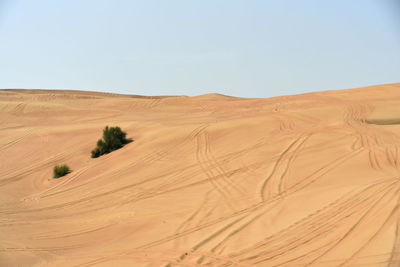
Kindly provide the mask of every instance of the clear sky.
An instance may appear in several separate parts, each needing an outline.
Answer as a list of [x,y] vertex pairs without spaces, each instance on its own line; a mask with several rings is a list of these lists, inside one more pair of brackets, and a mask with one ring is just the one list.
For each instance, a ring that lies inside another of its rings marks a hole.
[[195,95],[211,92],[248,97],[265,97],[300,93],[321,90],[340,89],[385,83],[400,82],[400,0],[175,0],[0,0],[0,88],[77,89],[149,95],[170,95],[174,94]]

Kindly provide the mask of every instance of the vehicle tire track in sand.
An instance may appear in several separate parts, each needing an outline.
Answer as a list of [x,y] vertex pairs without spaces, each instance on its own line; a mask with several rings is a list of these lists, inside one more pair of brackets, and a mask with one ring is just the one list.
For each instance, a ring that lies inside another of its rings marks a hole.
[[149,102],[147,107],[149,108],[153,108],[161,104],[162,99],[160,98],[156,98],[154,99]]
[[[108,196],[139,185],[149,182],[148,180],[132,184],[123,187],[89,196],[79,199],[67,202],[61,204],[57,204],[50,206],[35,209],[25,210],[13,210],[15,211],[6,210],[0,211],[0,213],[7,214],[31,213],[36,212],[58,209],[64,208],[79,204],[90,202],[102,197]],[[187,185],[185,185],[160,192],[157,191],[158,185],[152,188],[146,190],[135,195],[131,195],[131,198],[124,202],[120,201],[118,205],[121,205],[135,201],[135,202],[175,191],[178,191],[188,187],[197,185],[205,183],[209,183],[209,179],[207,178]],[[160,175],[150,180],[152,181],[165,177],[165,175]],[[111,203],[104,203],[104,208]],[[216,176],[215,179],[219,179]],[[112,204],[113,206],[116,204]]]
[[[190,231],[186,231],[182,233],[178,236],[182,236],[191,232],[196,231],[196,229],[190,229]],[[172,240],[172,239],[178,237],[176,236],[172,237],[174,238],[169,238],[169,240]],[[238,214],[242,214],[244,213],[240,212],[236,214],[234,214],[234,216]],[[206,224],[202,226],[202,227],[206,227],[208,225]],[[257,207],[251,207],[250,210],[253,208],[253,209]],[[161,240],[159,240],[159,242],[164,242]],[[222,218],[222,220],[225,219],[227,218]],[[201,228],[201,227],[198,227],[198,229]],[[212,222],[215,223],[217,222]],[[164,240],[167,241],[168,241],[168,240]],[[149,245],[151,246],[150,243]],[[246,212],[245,210],[244,212]],[[230,217],[229,215],[228,217]],[[156,243],[158,243],[157,241]],[[154,243],[153,245],[155,245]]]
[[271,172],[268,176],[263,182],[260,189],[260,197],[262,201],[266,201],[267,197],[272,198],[275,196],[282,194],[284,182],[285,177],[292,162],[297,155],[299,151],[304,144],[311,135],[312,134],[304,135],[297,138],[292,142],[289,145],[280,155],[275,163]]
[[[399,210],[397,205],[392,211],[390,214],[381,225],[375,234],[360,248],[353,255],[346,259],[338,260],[332,260],[338,263],[338,266],[343,266],[355,257],[377,234],[381,231],[382,227],[386,225],[390,218],[391,217],[392,217],[395,210]],[[388,192],[384,192],[386,193],[383,193],[382,197],[377,200],[366,212],[350,230],[345,234],[345,236],[334,242],[338,242],[334,245],[334,247],[338,245],[348,236],[355,230],[356,226],[360,225],[363,221],[363,218],[366,218],[369,213],[370,213],[372,209],[376,208],[377,204],[383,200],[387,195]],[[331,251],[332,245],[328,243],[328,244],[322,247],[315,249],[312,251],[313,253],[323,249],[326,247],[330,247],[327,249]],[[395,189],[391,188],[391,185],[396,185],[396,182],[388,186],[389,190],[387,191],[391,191],[391,190],[395,191],[394,197],[398,194],[399,190],[399,188]],[[300,258],[307,258],[309,254],[307,254],[283,263],[287,263],[292,262]],[[317,261],[320,263],[326,262],[324,261]],[[357,257],[357,259],[363,258],[361,257]],[[309,263],[307,263],[307,265],[312,265]],[[369,256],[365,256],[363,257],[367,257]],[[387,255],[388,253],[384,254]],[[321,257],[323,256],[318,256]]]
[[[101,165],[101,162],[92,162],[92,164],[89,164],[77,170],[73,170],[73,172],[71,173],[61,181],[52,187],[48,188],[45,190],[35,195],[36,197],[43,198],[49,197],[68,191],[65,187],[66,186],[70,183],[74,181],[81,176],[87,171],[96,166]],[[59,188],[61,188],[61,190],[53,192],[55,190]]]
[[[35,210],[26,210],[25,212],[43,211],[45,210],[62,208],[71,205],[82,203],[101,196],[104,196],[142,184],[153,181],[153,179],[145,181],[113,190],[112,191],[94,195],[95,196],[88,197],[62,204],[43,208]],[[129,164],[125,167],[129,167],[147,162],[152,162],[166,156],[168,153],[164,151],[158,151],[150,153],[139,160]],[[74,180],[85,171],[91,167],[92,167],[102,163],[100,161],[78,171],[78,173],[72,173],[73,176],[69,180],[62,181],[62,185],[65,185]],[[201,125],[193,130],[185,140],[185,142],[189,142],[191,139],[196,137],[199,133],[205,129],[209,125]],[[50,194],[44,196],[46,197],[51,196],[78,188],[83,185],[79,185],[72,188],[66,188]],[[144,199],[149,197],[149,194],[140,194],[143,195],[136,200]],[[124,170],[119,170],[112,175],[115,175]],[[161,179],[165,175],[156,177],[156,179]],[[54,157],[52,162],[58,160]],[[170,148],[172,149],[175,145],[171,145]],[[192,166],[198,166],[196,163]],[[56,188],[61,186],[56,185],[55,189]],[[165,192],[169,192],[172,190],[168,190]],[[23,211],[15,211],[19,213]],[[158,193],[154,195],[159,195]],[[0,183],[1,186],[1,180]]]
[[298,191],[311,184],[318,180],[318,179],[337,167],[342,164],[346,162],[359,154],[365,150],[362,148],[357,149],[359,150],[354,150],[344,155],[337,158],[323,166],[318,169],[311,174],[302,179],[298,182],[295,183],[286,189],[287,194],[291,194]]
[[232,222],[228,223],[228,224],[223,226],[209,235],[193,246],[192,247],[189,252],[186,252],[182,254],[179,256],[179,260],[182,261],[186,259],[187,255],[188,255],[191,253],[195,252],[201,247],[207,243],[211,240],[218,236],[225,231],[236,224],[244,218],[245,216],[242,217],[237,219]]
[[392,147],[386,147],[385,151],[386,155],[388,161],[391,166],[397,169],[399,168],[399,158],[398,147],[396,146]]
[[217,176],[221,176],[223,177],[222,181],[224,181],[226,185],[226,189],[229,191],[230,188],[232,188],[242,195],[246,195],[246,194],[243,188],[241,188],[233,182],[231,181],[230,177],[229,172],[224,170],[222,166],[217,160],[211,151],[210,145],[211,143],[209,138],[209,134],[207,132],[203,132],[206,146],[205,153],[206,151],[205,156],[210,164],[212,164],[212,168],[218,173]]
[[[393,244],[393,246],[390,257],[388,267],[392,267],[399,266],[395,263],[400,263],[400,213],[398,213],[397,216],[395,236]],[[397,203],[397,207],[399,207],[400,205],[400,198],[399,196]]]
[[[318,233],[314,233],[327,222],[308,222],[303,229],[311,228],[307,225],[311,225],[314,227],[318,225],[317,229],[316,229],[303,235],[302,233],[301,238],[308,238],[312,237],[312,239],[307,240],[303,240],[299,243],[295,244],[296,240],[288,242],[283,242],[284,245],[280,247],[275,246],[272,244],[257,254],[244,260],[239,258],[238,261],[242,263],[246,263],[250,260],[251,266],[260,264],[269,260],[273,260],[277,257],[283,256],[288,253],[292,253],[292,251],[298,248],[302,247],[306,244],[312,241],[316,238],[322,237],[323,238],[325,234],[331,232],[330,228],[327,229]],[[278,264],[280,265],[287,266],[289,263],[304,257],[309,257],[307,252],[307,254],[288,261],[282,262]],[[322,210],[326,210],[330,207],[339,202],[339,198],[338,200],[319,210],[313,214],[321,213]],[[382,197],[373,205],[375,207],[380,201],[388,195],[385,192]],[[262,256],[260,255],[264,255],[263,259],[258,259],[258,262],[253,260]],[[275,242],[281,242],[282,238],[277,237]],[[328,246],[329,244],[313,251],[311,252],[316,252],[322,248]],[[257,248],[252,248],[248,250],[252,251],[257,250]],[[273,254],[270,257],[264,257],[269,254]],[[299,221],[294,224],[299,226]],[[393,188],[389,187],[389,190],[393,190]],[[306,219],[313,216],[309,215]],[[271,265],[275,265],[277,264],[268,263]],[[368,212],[372,209],[370,208],[367,212]],[[349,215],[342,217],[345,218]],[[395,182],[391,184],[397,184]],[[396,192],[397,194],[398,190],[397,188]],[[289,227],[290,229],[293,225]],[[298,232],[297,230],[293,232]]]
[[[151,163],[155,161],[160,160],[169,154],[168,153],[168,152],[164,150],[160,151],[153,151],[134,162],[129,164],[121,169],[114,172],[113,176],[119,175],[118,174],[126,169],[140,164]],[[186,143],[191,140],[207,127],[209,126],[207,125],[199,125],[201,126],[197,127],[184,139],[183,144]],[[91,182],[93,181],[89,181],[84,184],[81,184],[77,186],[70,188],[63,189],[53,193],[45,196],[45,197],[50,196],[68,191],[73,190],[86,184]],[[76,175],[82,175],[82,173],[90,168],[97,166],[102,164],[102,162],[98,162],[78,171],[79,173]],[[144,181],[143,183],[150,182],[154,180]],[[175,146],[170,146],[168,150],[173,148]],[[158,176],[159,179],[162,176]],[[78,177],[74,177],[75,180]],[[140,183],[136,185],[143,184],[141,183]],[[98,177],[99,178],[103,176]],[[109,175],[111,174],[106,174]]]
[[[397,203],[396,205],[381,225],[373,235],[355,252],[346,260],[341,264],[338,266],[343,266],[353,260],[368,244],[376,238],[376,237],[384,228],[386,226],[390,223],[390,219],[394,217],[396,215],[398,215],[398,210],[399,212],[400,207]],[[398,187],[396,193],[394,196],[394,197],[398,195],[399,194],[397,194],[400,190]],[[368,211],[368,212],[372,211],[372,208]],[[397,228],[396,230],[396,236],[397,234]],[[397,237],[398,236],[394,237],[397,238]],[[398,199],[397,202],[398,204]]]
[[196,155],[197,161],[199,165],[205,174],[208,178],[208,180],[212,186],[221,196],[225,204],[227,204],[232,210],[236,210],[232,204],[229,200],[229,192],[227,192],[224,188],[224,186],[219,183],[218,179],[214,179],[217,175],[212,171],[213,169],[207,156],[207,140],[203,134],[198,134],[196,137]]
[[33,134],[34,133],[34,129],[32,128],[27,128],[21,136],[15,139],[8,142],[7,143],[0,146],[0,150],[3,150],[8,148],[18,143],[24,139],[25,138]]
[[[214,246],[210,249],[211,252],[220,254],[222,253],[224,249],[224,245],[226,245],[229,241],[233,237],[239,233],[244,229],[254,222],[262,216],[265,214],[263,212],[259,212],[261,213],[256,214],[250,218],[250,219],[243,222],[242,225],[236,227],[236,229],[234,229],[228,234],[220,241]],[[248,217],[244,218],[247,219],[247,218]]]
[[364,103],[353,103],[348,106],[343,115],[343,119],[345,123],[351,126],[360,126],[365,125],[365,123],[367,116],[375,109],[372,105]]
[[[180,257],[181,260],[184,260],[189,253],[192,253],[198,250],[202,247],[212,242],[217,242],[209,251],[215,255],[222,255],[224,249],[224,245],[234,236],[244,229],[252,223],[261,217],[264,213],[246,214],[242,217],[230,223],[228,223],[221,228],[215,231],[195,245],[193,245],[191,249],[182,254]],[[197,263],[202,263],[202,259],[198,259]],[[229,258],[232,262],[234,261],[230,256]],[[221,236],[225,234],[225,237],[221,237]],[[220,238],[220,240],[217,239]]]
[[0,248],[0,252],[5,252],[16,251],[25,252],[29,251],[36,252],[42,252],[59,251],[77,249],[83,247],[80,245],[76,245],[74,246],[69,246],[49,247],[4,247]]
[[[368,157],[370,168],[377,170],[384,170],[387,162],[392,167],[397,169],[399,164],[398,159],[397,146],[390,149],[388,145],[383,141],[381,132],[367,123],[367,117],[374,109],[373,105],[362,103],[359,103],[350,105],[344,113],[344,122],[353,129],[356,133],[357,138],[356,142],[369,151]],[[389,146],[392,146],[391,142]]]
[[[378,200],[374,202],[374,204],[370,206],[368,210],[354,223],[346,233],[325,251],[320,255],[311,261],[309,264],[313,264],[318,261],[318,260],[338,246],[339,244],[354,232],[354,231],[361,223],[370,213],[373,209],[373,208],[377,206],[379,202],[381,202],[388,194],[391,190],[395,191],[394,197],[398,196],[399,188],[396,188],[393,190],[392,186],[391,188],[390,186],[388,192],[385,191],[385,192]],[[398,184],[398,181],[393,184]],[[399,208],[397,207],[394,209],[396,210]],[[394,212],[392,211],[391,215]]]
[[[351,195],[343,200],[342,197],[303,219],[293,224],[287,228],[267,238],[263,241],[242,251],[233,255],[240,262],[248,263],[253,265],[275,259],[289,253],[293,253],[295,249],[300,248],[317,238],[324,238],[326,234],[331,231],[333,226],[345,219],[356,214],[362,207],[367,208],[367,212],[374,206],[375,206],[384,199],[388,192],[393,191],[397,194],[398,189],[392,187],[398,183],[396,178],[394,182],[390,180],[385,183],[380,182],[365,188],[358,193]],[[361,214],[359,221],[361,221],[365,214]],[[375,186],[380,186],[377,190],[373,190]],[[295,260],[294,259],[285,262],[288,263]],[[300,257],[307,257],[307,254]],[[293,235],[291,233],[298,233]]]
[[[280,236],[288,236],[288,232],[292,231],[294,232],[302,225],[306,225],[309,221],[315,217],[320,216],[320,214],[331,208],[334,208],[340,205],[343,199],[350,198],[352,197],[352,194],[348,193],[333,201],[321,208],[308,215],[276,233],[267,237],[263,241],[256,244],[252,247],[245,249],[240,252],[232,254],[236,257],[243,255],[248,252],[250,252],[259,247],[265,246],[267,241],[271,243],[280,238]],[[371,186],[362,190],[361,192],[357,193],[358,198],[363,191],[369,190]],[[343,202],[346,203],[350,201],[348,200]]]
[[[136,249],[132,251],[125,251],[117,253],[112,253],[87,262],[76,265],[73,267],[92,266],[109,261],[116,259],[125,259],[129,258],[136,259],[149,264],[148,266],[161,266],[165,267],[182,266],[186,267],[201,266],[208,266],[206,265],[193,262],[195,261],[187,262],[181,262],[175,259],[173,255],[183,253],[185,253],[181,250],[176,250],[170,249],[162,251],[162,255],[160,255],[160,251],[146,250],[138,250]],[[205,252],[193,252],[187,255],[187,256],[192,258],[197,257],[201,258],[202,257],[211,259],[218,264],[214,266],[229,266],[246,267],[250,267],[250,266],[238,263],[233,260],[229,258],[214,254]],[[156,254],[158,258],[149,257],[150,254]]]
[[0,187],[8,184],[14,182],[16,182],[24,178],[28,175],[39,169],[47,168],[54,165],[56,163],[68,157],[74,153],[71,149],[70,151],[65,151],[54,156],[48,158],[44,160],[17,171],[13,173],[7,175],[1,179],[0,180]]
[[[209,196],[211,192],[211,190],[206,193],[206,194],[204,199],[198,208],[186,219],[181,223],[175,231],[175,234],[178,235],[183,231],[184,231],[191,227],[191,225],[195,225],[195,227],[199,225],[196,223],[196,219],[198,221],[205,217],[204,216],[199,216],[200,212],[204,212],[205,207],[208,203],[210,199],[209,200]],[[186,236],[182,236],[182,238],[179,238],[175,239],[175,247],[179,247],[180,242],[185,240],[180,240]],[[200,217],[200,219],[197,218]]]
[[65,238],[78,236],[103,230],[104,230],[116,224],[117,223],[108,223],[100,226],[94,227],[93,226],[89,228],[68,233],[51,234],[36,236],[30,238],[33,240],[40,240],[57,239],[61,239]]
[[[254,212],[260,209],[269,210],[269,205],[275,205],[283,197],[279,195],[272,199],[260,202],[247,208],[236,211],[229,215],[221,217],[215,220],[209,221],[197,227],[186,230],[177,235],[168,236],[164,238],[151,242],[144,246],[138,247],[138,249],[147,248],[153,247],[180,237],[186,235],[187,235],[218,223],[241,215],[246,215],[242,218],[246,218]],[[314,182],[319,178],[326,174],[329,171],[335,168],[353,157],[364,150],[361,148],[338,158],[322,167],[316,171],[312,174],[306,177],[307,184],[304,184],[304,180],[294,185],[287,189],[289,194],[295,193],[301,189]]]
[[23,115],[24,113],[24,111],[27,105],[26,103],[20,103],[16,105],[11,113],[12,114],[18,116]]

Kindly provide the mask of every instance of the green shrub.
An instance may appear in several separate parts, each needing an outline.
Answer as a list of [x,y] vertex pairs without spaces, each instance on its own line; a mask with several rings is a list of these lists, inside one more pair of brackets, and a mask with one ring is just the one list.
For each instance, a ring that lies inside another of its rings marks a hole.
[[103,131],[103,137],[97,141],[97,147],[91,151],[91,156],[92,158],[96,158],[104,154],[106,154],[118,149],[122,147],[126,144],[132,142],[132,139],[127,139],[126,137],[126,133],[119,128],[121,127],[110,127],[106,126]]
[[70,170],[69,166],[65,165],[56,165],[53,170],[53,176],[54,178],[58,178],[64,176],[72,171]]

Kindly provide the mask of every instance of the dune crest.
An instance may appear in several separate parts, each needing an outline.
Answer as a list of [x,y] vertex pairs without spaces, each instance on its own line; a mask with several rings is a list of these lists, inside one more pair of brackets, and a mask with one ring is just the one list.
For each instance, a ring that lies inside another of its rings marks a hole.
[[[290,266],[399,266],[400,262],[400,193],[400,83],[353,89],[321,92],[261,99],[238,98],[215,94],[196,96],[149,97],[66,90],[0,90],[0,266]],[[106,125],[119,126],[135,141],[109,154],[94,159],[89,156]],[[59,164],[68,164],[73,171],[60,179],[52,179],[52,167]]]
[[241,98],[225,95],[217,93],[206,93],[208,94],[197,95],[199,96],[194,96],[191,98],[196,99],[200,99],[211,100],[216,99],[214,100],[223,99],[239,99]]

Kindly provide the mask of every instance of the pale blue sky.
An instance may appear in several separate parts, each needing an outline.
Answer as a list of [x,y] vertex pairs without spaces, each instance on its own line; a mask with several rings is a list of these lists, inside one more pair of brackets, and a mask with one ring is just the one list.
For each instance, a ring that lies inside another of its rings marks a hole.
[[78,89],[149,95],[170,95],[174,94],[195,95],[211,92],[248,97],[265,97],[314,91],[357,87],[375,84],[400,82],[400,0],[252,0],[125,0],[0,0],[0,88]]

